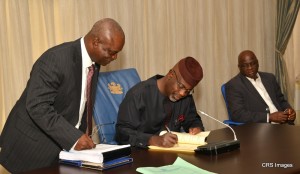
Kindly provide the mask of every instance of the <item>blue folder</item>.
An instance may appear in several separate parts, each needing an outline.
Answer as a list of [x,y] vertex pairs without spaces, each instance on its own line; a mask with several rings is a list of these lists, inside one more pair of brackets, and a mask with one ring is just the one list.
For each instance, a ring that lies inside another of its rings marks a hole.
[[119,158],[105,162],[101,164],[96,163],[92,163],[83,161],[73,160],[60,160],[59,163],[69,165],[80,167],[93,169],[98,170],[105,170],[113,168],[127,164],[131,163],[133,162],[133,158],[129,157],[122,157],[120,158]]

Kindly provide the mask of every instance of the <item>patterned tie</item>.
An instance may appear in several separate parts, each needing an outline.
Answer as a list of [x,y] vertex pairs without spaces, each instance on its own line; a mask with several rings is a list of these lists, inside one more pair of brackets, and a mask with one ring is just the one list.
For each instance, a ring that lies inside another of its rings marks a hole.
[[87,114],[87,132],[85,132],[89,135],[93,134],[92,133],[92,106],[91,91],[92,83],[92,79],[95,69],[95,67],[93,63],[89,68],[88,66],[89,71],[87,77],[87,83],[86,94],[87,100],[86,104]]

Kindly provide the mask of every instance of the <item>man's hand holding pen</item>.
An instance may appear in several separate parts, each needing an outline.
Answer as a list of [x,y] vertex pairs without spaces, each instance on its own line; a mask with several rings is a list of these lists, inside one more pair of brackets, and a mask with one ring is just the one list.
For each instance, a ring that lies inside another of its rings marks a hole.
[[176,143],[177,145],[178,139],[177,135],[172,133],[168,127],[166,126],[167,133],[164,134],[160,136],[156,135],[154,135],[151,137],[150,137],[149,141],[149,145],[153,145],[163,147],[173,147]]
[[76,150],[80,150],[91,149],[96,147],[96,143],[95,145],[93,141],[87,134],[83,134],[78,140],[78,141],[75,146],[74,149]]
[[[167,133],[161,136],[164,138],[163,145],[164,148],[165,146],[168,147],[168,146],[171,147],[173,147],[176,143],[177,145],[178,139],[177,135],[172,133],[168,127],[169,126],[165,126],[167,131]],[[169,146],[170,145],[172,146]]]

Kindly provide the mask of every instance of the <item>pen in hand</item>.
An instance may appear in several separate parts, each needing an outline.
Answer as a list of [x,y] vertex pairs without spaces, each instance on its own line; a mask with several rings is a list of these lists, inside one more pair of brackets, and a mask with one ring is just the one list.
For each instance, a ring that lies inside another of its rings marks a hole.
[[178,140],[178,139],[177,135],[173,134],[172,133],[166,124],[165,127],[167,131],[167,133],[170,133],[173,138],[172,137],[173,141],[172,139],[173,143],[172,147],[173,146],[176,144],[177,144]]
[[165,125],[165,127],[168,133],[172,133],[171,132],[167,125]]

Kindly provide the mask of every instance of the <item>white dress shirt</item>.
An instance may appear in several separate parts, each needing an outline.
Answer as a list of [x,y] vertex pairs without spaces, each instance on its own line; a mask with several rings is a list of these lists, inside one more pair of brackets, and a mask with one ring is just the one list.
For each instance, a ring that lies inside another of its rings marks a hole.
[[85,107],[86,101],[86,85],[87,81],[88,67],[92,65],[93,63],[87,52],[84,42],[84,37],[82,37],[80,41],[81,43],[82,61],[82,80],[81,95],[80,106],[79,113],[79,117],[78,122],[75,127],[78,128],[79,128]]
[[[85,107],[86,101],[86,85],[87,83],[88,67],[92,65],[93,63],[87,52],[84,42],[84,37],[82,37],[80,41],[81,45],[82,59],[82,81],[81,94],[80,107],[79,112],[79,116],[78,123],[74,126],[78,129],[79,129],[81,122],[81,121]],[[73,150],[78,141],[78,139],[73,146],[70,148]]]
[[[266,103],[268,105],[270,113],[273,113],[278,111],[274,104],[273,103],[267,91],[264,86],[258,73],[257,74],[257,79],[255,80],[251,78],[247,77],[246,77],[252,84],[255,88]],[[267,122],[269,122],[269,114],[267,114]]]

